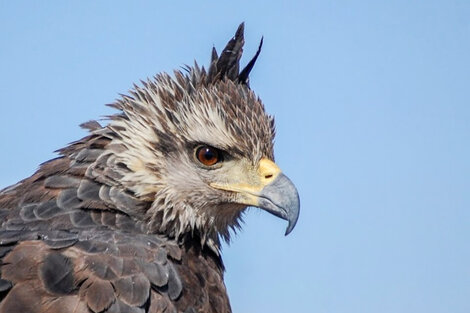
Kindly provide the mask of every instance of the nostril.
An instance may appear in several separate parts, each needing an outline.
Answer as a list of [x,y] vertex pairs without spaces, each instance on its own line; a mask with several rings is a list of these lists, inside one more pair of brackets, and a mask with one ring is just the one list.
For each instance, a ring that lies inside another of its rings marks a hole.
[[269,175],[265,175],[265,179],[269,179],[273,177],[273,175],[271,174],[267,174]]

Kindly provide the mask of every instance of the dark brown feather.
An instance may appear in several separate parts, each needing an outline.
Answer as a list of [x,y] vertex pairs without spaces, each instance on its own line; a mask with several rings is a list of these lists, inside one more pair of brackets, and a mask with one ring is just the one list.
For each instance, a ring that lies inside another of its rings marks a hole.
[[86,303],[88,307],[91,311],[96,312],[102,312],[107,310],[116,300],[113,287],[111,282],[97,278],[87,279],[80,288],[80,293],[81,297]]
[[68,294],[75,288],[74,283],[73,268],[70,259],[66,257],[58,252],[50,252],[42,261],[42,263],[39,269],[39,276],[44,285],[45,289],[49,292],[53,294],[64,295]]

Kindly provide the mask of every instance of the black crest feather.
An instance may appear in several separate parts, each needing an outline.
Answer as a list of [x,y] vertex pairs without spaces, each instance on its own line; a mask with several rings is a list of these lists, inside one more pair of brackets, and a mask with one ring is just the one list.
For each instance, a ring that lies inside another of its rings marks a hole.
[[233,38],[226,45],[219,57],[215,48],[212,49],[211,62],[208,73],[209,73],[208,78],[212,82],[226,78],[242,84],[248,84],[249,80],[249,74],[253,67],[260,53],[263,42],[263,38],[262,38],[258,49],[255,55],[240,73],[239,70],[239,62],[243,53],[244,37],[244,23],[241,23],[238,28]]
[[249,74],[251,71],[261,51],[261,50],[263,43],[263,37],[262,37],[257,51],[255,55],[240,73],[238,76],[238,81],[243,84],[248,84],[249,82]]

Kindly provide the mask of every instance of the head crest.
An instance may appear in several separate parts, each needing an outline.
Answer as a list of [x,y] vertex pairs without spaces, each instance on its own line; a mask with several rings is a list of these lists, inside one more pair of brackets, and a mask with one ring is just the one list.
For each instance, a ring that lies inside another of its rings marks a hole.
[[249,74],[253,67],[260,53],[263,42],[263,38],[261,39],[258,50],[255,55],[245,67],[244,67],[240,73],[239,68],[239,62],[243,52],[244,38],[244,23],[241,23],[238,28],[234,37],[229,41],[219,57],[215,48],[213,48],[211,62],[209,69],[209,81],[212,82],[226,78],[239,83],[248,85],[249,81]]

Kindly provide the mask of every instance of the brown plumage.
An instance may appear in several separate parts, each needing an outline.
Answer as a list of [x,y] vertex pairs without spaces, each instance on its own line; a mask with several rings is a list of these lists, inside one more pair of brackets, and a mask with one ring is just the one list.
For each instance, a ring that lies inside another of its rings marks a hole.
[[247,206],[257,206],[289,221],[287,233],[294,227],[300,210],[296,189],[273,162],[274,120],[265,113],[263,104],[248,87],[248,76],[262,47],[243,70],[238,69],[244,41],[242,23],[219,57],[214,49],[208,71],[195,65],[185,73],[176,71],[173,78],[166,74],[161,74],[135,88],[112,105],[120,112],[112,116],[105,127],[94,121],[82,124],[91,134],[58,151],[60,156],[41,165],[35,174],[0,192],[0,312],[51,312],[231,312],[223,280],[223,264],[219,253],[220,239],[229,240],[231,230],[238,228],[241,215]]

